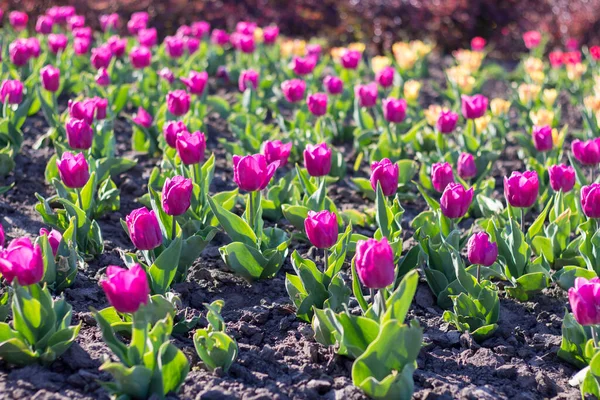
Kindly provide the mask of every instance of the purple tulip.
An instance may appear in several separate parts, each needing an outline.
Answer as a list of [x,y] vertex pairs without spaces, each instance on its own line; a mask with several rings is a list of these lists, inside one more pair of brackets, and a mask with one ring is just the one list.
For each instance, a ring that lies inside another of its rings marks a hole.
[[356,69],[359,63],[362,56],[361,52],[356,50],[351,50],[347,49],[342,52],[340,59],[342,66],[346,69]]
[[454,183],[454,177],[452,167],[449,163],[446,162],[442,163],[434,163],[431,168],[431,179],[434,189],[439,192],[443,192],[449,183]]
[[80,15],[75,15],[68,18],[67,23],[68,29],[71,31],[75,29],[80,28],[85,26],[85,17]]
[[185,49],[183,40],[180,38],[172,36],[167,36],[164,40],[165,49],[168,56],[174,59],[180,58],[183,54]]
[[461,98],[461,108],[463,117],[467,119],[474,119],[482,117],[485,113],[487,109],[488,105],[488,98],[480,94],[477,94],[472,96],[462,95]]
[[496,262],[498,254],[498,247],[496,242],[490,242],[488,234],[484,232],[479,232],[471,236],[467,244],[467,251],[469,262],[475,265],[490,266]]
[[21,31],[25,29],[26,29],[29,18],[27,14],[24,12],[16,11],[12,11],[9,15],[9,22],[15,31]]
[[5,279],[11,284],[16,277],[19,285],[26,286],[40,282],[44,274],[44,266],[41,248],[38,244],[34,245],[29,238],[23,237],[12,241],[4,251],[0,254],[0,271]]
[[148,18],[140,17],[135,17],[135,19],[133,15],[132,16],[128,22],[127,25],[128,30],[130,34],[134,36],[138,34],[140,30],[145,29],[147,26],[148,22]]
[[374,82],[368,84],[362,85],[356,85],[354,89],[355,95],[359,100],[359,105],[362,107],[367,107],[367,108],[375,106],[376,102],[377,102],[378,90],[377,84]]
[[384,88],[388,88],[392,86],[394,82],[395,71],[393,67],[387,66],[382,69],[376,74],[375,79],[378,84]]
[[184,44],[187,51],[189,55],[193,54],[199,49],[200,45],[200,40],[196,38],[192,37],[187,37],[185,38],[184,39]]
[[539,182],[537,172],[533,171],[525,171],[523,174],[514,170],[509,178],[504,177],[504,194],[507,201],[511,206],[521,208],[527,208],[532,206],[536,201],[539,189]]
[[40,71],[40,76],[42,87],[46,90],[51,92],[55,92],[59,89],[60,83],[60,70],[52,65],[45,65]]
[[89,166],[82,152],[75,155],[69,152],[65,152],[56,162],[60,177],[65,186],[75,189],[82,188],[88,181],[90,177]]
[[76,119],[70,118],[66,124],[66,128],[67,138],[69,146],[73,149],[84,150],[91,148],[93,140],[94,134],[92,127],[85,121],[80,119]]
[[243,34],[239,36],[239,40],[237,42],[237,48],[243,52],[244,53],[249,54],[254,52],[255,50],[255,41],[254,36],[250,35],[245,35]]
[[18,67],[26,65],[31,57],[31,54],[27,43],[27,39],[18,39],[9,44],[9,55],[11,63]]
[[42,15],[37,18],[35,29],[37,31],[35,32],[46,35],[52,33],[54,22],[52,18],[46,15]]
[[92,99],[88,99],[84,101],[77,101],[69,100],[68,104],[69,114],[70,118],[76,119],[80,119],[86,121],[90,125],[93,123],[96,106],[95,101],[89,101]]
[[584,142],[577,139],[573,141],[571,146],[574,157],[583,165],[596,165],[600,163],[600,138],[596,138]]
[[406,100],[402,99],[387,98],[382,101],[383,110],[383,114],[386,121],[396,123],[400,123],[404,120],[406,116],[407,104]]
[[101,28],[103,32],[111,31],[115,31],[119,29],[121,24],[120,21],[119,15],[116,13],[111,13],[113,14],[109,14],[101,15],[99,19]]
[[223,30],[219,29],[214,29],[211,34],[211,42],[214,44],[222,47],[227,45],[230,41],[230,37],[228,33]]
[[275,43],[278,37],[280,32],[279,27],[275,25],[271,25],[264,28],[263,29],[263,39],[265,44],[270,45]]
[[317,43],[312,43],[314,44],[308,44],[306,47],[306,54],[309,56],[315,57],[317,60],[321,57],[322,49],[321,45]]
[[167,215],[176,216],[184,214],[190,206],[193,187],[192,181],[181,176],[175,176],[172,178],[167,178],[164,184],[162,194],[162,206],[164,211]]
[[332,159],[332,150],[328,147],[326,143],[321,143],[317,145],[308,144],[303,153],[305,167],[310,175],[314,177],[319,177],[328,175],[331,169]]
[[186,133],[189,131],[183,121],[167,121],[163,126],[163,133],[166,141],[169,147],[176,148],[176,144],[177,140],[179,134],[184,132]]
[[553,144],[552,130],[550,126],[534,126],[532,132],[533,142],[535,147],[537,151],[542,152],[546,152],[552,150]]
[[8,101],[8,104],[21,104],[23,97],[23,93],[24,87],[22,82],[18,80],[5,80],[0,87],[0,102],[4,103]]
[[276,161],[279,161],[279,166],[286,165],[291,151],[292,146],[291,142],[284,144],[279,140],[269,141],[264,142],[262,151],[265,156],[267,164],[270,164]]
[[82,28],[77,28],[72,31],[72,34],[74,38],[78,38],[92,40],[93,36],[93,35],[91,27],[80,27]]
[[112,59],[113,55],[110,47],[104,45],[93,49],[92,50],[91,56],[90,60],[92,65],[95,69],[104,68],[108,68]]
[[265,156],[261,154],[255,154],[242,157],[243,156],[233,155],[233,164],[234,180],[241,190],[244,190],[250,192],[262,190],[268,185],[280,163],[279,161],[274,161],[268,164]]
[[84,38],[75,38],[74,41],[73,45],[74,53],[79,56],[85,55],[90,51],[91,45],[92,44],[90,39]]
[[89,99],[95,103],[94,108],[95,106],[96,118],[97,120],[101,120],[105,119],[107,114],[108,100],[103,98],[97,97],[94,97],[93,99]]
[[56,54],[65,50],[67,46],[68,42],[68,37],[63,34],[49,34],[47,38],[49,48],[52,53]]
[[189,111],[190,107],[190,95],[186,91],[182,90],[176,90],[168,93],[166,97],[167,103],[167,108],[170,113],[175,116],[183,116]]
[[575,171],[573,167],[562,164],[558,165],[553,165],[548,168],[549,177],[551,186],[554,191],[558,191],[562,190],[564,193],[568,192],[572,190],[574,186],[576,178]]
[[473,155],[468,153],[461,153],[458,159],[457,166],[457,172],[459,176],[463,179],[468,180],[476,176],[477,174],[477,169]]
[[440,114],[436,123],[436,128],[440,133],[444,134],[448,134],[452,132],[455,128],[457,124],[459,116],[458,114],[449,110],[442,110]]
[[101,281],[102,287],[111,305],[120,313],[134,313],[143,305],[147,304],[149,299],[150,290],[146,273],[139,264],[136,264],[128,270],[117,266],[109,266],[107,269],[107,279]]
[[26,40],[26,45],[29,51],[30,56],[34,58],[40,57],[39,56],[41,52],[41,49],[39,40],[35,37],[31,37],[27,39]]
[[211,26],[209,25],[211,24],[206,21],[195,21],[197,22],[193,22],[191,26],[192,34],[195,38],[202,39],[208,35],[210,31]]
[[333,246],[337,243],[338,235],[338,228],[337,215],[333,212],[326,210],[318,212],[310,210],[304,222],[305,231],[312,245],[321,249],[327,249]]
[[[110,37],[107,41],[107,44],[110,48],[114,56],[118,58],[122,57],[125,53],[126,48],[127,44],[127,40],[115,35]],[[148,51],[149,56],[145,56],[151,59],[151,55]],[[149,65],[149,60],[148,63]]]
[[328,75],[323,79],[323,83],[326,90],[329,94],[334,95],[341,94],[343,91],[343,82],[339,77],[335,76]]
[[142,69],[146,67],[150,66],[152,56],[151,52],[148,48],[144,47],[133,47],[129,54],[129,58],[131,63],[135,69]]
[[187,78],[183,77],[179,79],[187,86],[189,92],[198,96],[202,95],[205,89],[208,82],[208,76],[207,72],[202,72],[190,71],[190,72]]
[[151,127],[153,123],[153,118],[144,108],[140,107],[139,106],[137,113],[133,116],[132,120],[137,124],[147,129]]
[[204,160],[204,155],[206,148],[206,141],[204,133],[198,131],[192,134],[188,133],[186,130],[177,135],[176,146],[177,151],[181,159],[182,163],[186,165],[197,164]]
[[395,278],[395,267],[393,251],[385,236],[379,242],[375,239],[361,240],[357,242],[356,248],[355,265],[357,274],[363,285],[371,289],[379,289],[384,288],[392,284]]
[[295,74],[302,76],[312,73],[315,67],[317,62],[316,58],[308,56],[309,57],[294,57],[292,63],[291,69],[293,70]]
[[251,88],[255,90],[258,87],[259,73],[253,69],[250,69],[242,71],[239,77],[238,83],[238,87],[241,92],[244,92],[246,89]]
[[41,228],[39,232],[40,237],[41,236],[47,236],[49,244],[51,248],[54,258],[57,255],[60,244],[62,240],[62,234],[58,231],[54,229],[50,231],[44,228]]
[[174,73],[169,69],[169,68],[165,67],[158,71],[158,75],[163,79],[170,83],[173,83],[175,79]]
[[451,219],[455,219],[463,217],[467,213],[472,201],[474,193],[473,187],[467,190],[460,184],[456,183],[449,183],[444,190],[440,200],[440,207],[443,215]]
[[318,116],[322,116],[327,113],[327,109],[328,99],[327,94],[323,93],[315,93],[307,96],[307,105],[309,110],[313,115]]
[[152,250],[162,244],[163,239],[159,222],[154,211],[150,211],[144,207],[142,207],[132,211],[126,218],[126,223],[129,233],[130,238],[134,245],[139,250]]
[[157,31],[156,28],[146,28],[140,30],[137,35],[138,42],[141,46],[150,48],[156,45],[158,41]]
[[106,68],[100,68],[97,72],[95,78],[96,83],[100,86],[104,87],[108,86],[111,82],[111,80]]
[[371,166],[372,173],[370,179],[371,186],[375,192],[377,189],[378,182],[381,186],[384,196],[391,196],[395,194],[398,188],[399,169],[398,164],[392,162],[387,158],[385,158],[380,161],[373,162]]
[[281,85],[281,89],[287,101],[291,103],[295,103],[301,101],[304,97],[305,92],[306,88],[306,82],[300,79],[292,79],[284,81]]
[[253,22],[243,21],[238,21],[236,25],[236,32],[247,35],[253,35],[257,27],[257,24]]
[[579,277],[575,279],[574,286],[568,290],[568,294],[569,302],[575,318],[578,323],[585,326],[600,324],[600,278],[593,278],[588,281],[587,278]]
[[588,186],[583,186],[581,189],[581,203],[582,209],[585,215],[589,218],[600,218],[600,183],[593,183]]

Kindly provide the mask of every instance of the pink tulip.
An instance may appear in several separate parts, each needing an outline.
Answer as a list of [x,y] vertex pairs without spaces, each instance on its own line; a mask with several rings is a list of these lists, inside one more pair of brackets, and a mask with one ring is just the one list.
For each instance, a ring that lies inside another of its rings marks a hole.
[[174,73],[168,68],[167,67],[163,67],[158,73],[159,76],[163,79],[170,83],[173,83],[175,79]]
[[527,49],[531,49],[535,48],[540,44],[541,40],[541,34],[537,31],[528,31],[523,34],[523,40]]
[[553,190],[557,192],[561,190],[565,193],[571,191],[574,186],[576,178],[575,171],[573,167],[562,164],[550,166],[548,169],[550,184]]
[[166,97],[167,103],[167,108],[170,113],[175,116],[183,116],[189,111],[190,107],[190,95],[183,90],[176,90],[168,93]]
[[150,290],[146,273],[139,264],[136,264],[129,269],[125,269],[115,266],[109,266],[107,269],[107,279],[101,281],[102,287],[111,305],[120,313],[134,313],[143,305],[147,304],[149,299]]
[[372,163],[371,168],[372,171],[370,179],[371,186],[375,192],[377,189],[377,185],[380,184],[384,196],[393,196],[396,192],[398,188],[399,169],[398,164],[391,162],[387,157],[378,162],[376,161]]
[[554,51],[549,53],[549,61],[552,67],[556,68],[560,67],[563,63],[563,52],[561,51]]
[[594,61],[596,61],[600,60],[600,46],[596,45],[595,46],[591,46],[589,49],[590,54],[592,57]]
[[0,87],[0,102],[4,103],[8,101],[8,104],[18,104],[22,103],[24,86],[22,82],[18,80],[5,80]]
[[270,26],[268,26],[264,28],[263,29],[263,35],[264,43],[268,45],[274,44],[276,41],[279,35],[280,30],[278,26],[274,25]]
[[120,28],[120,24],[121,25],[119,16],[116,12],[111,14],[106,15],[101,15],[99,19],[102,31],[104,32],[111,31],[116,31]]
[[196,38],[192,37],[187,37],[185,38],[184,39],[184,44],[188,54],[192,55],[193,54],[199,49],[200,45],[200,40]]
[[394,123],[400,123],[404,120],[406,116],[407,104],[406,100],[402,99],[387,98],[382,101],[383,110],[383,114],[386,121]]
[[504,194],[507,201],[511,206],[519,208],[527,208],[532,206],[536,201],[539,189],[539,182],[537,173],[534,171],[525,171],[523,174],[514,170],[509,178],[504,177]]
[[106,68],[100,68],[97,72],[95,78],[96,83],[100,86],[105,87],[111,84],[111,80]]
[[269,141],[264,142],[262,151],[265,156],[267,164],[270,164],[278,160],[280,166],[286,165],[291,151],[292,146],[291,142],[284,144],[279,140]]
[[384,88],[388,88],[392,86],[394,82],[395,71],[393,67],[388,66],[378,71],[375,77],[376,82],[382,87]]
[[208,35],[210,31],[210,23],[209,23],[205,21],[195,21],[197,22],[193,22],[191,26],[192,34],[195,38],[202,39]]
[[247,35],[253,35],[257,27],[257,24],[253,22],[243,21],[238,21],[236,25],[236,32]]
[[440,133],[444,134],[448,134],[452,132],[455,128],[457,124],[459,116],[458,114],[449,110],[442,110],[440,114],[436,123],[436,128]]
[[141,207],[132,211],[126,218],[126,223],[129,233],[130,238],[134,245],[139,250],[152,250],[159,246],[163,243],[163,239],[159,222],[154,211],[149,211],[145,207]]
[[546,152],[552,150],[553,146],[552,128],[549,126],[533,126],[532,136],[534,145],[537,151],[542,152]]
[[486,45],[486,41],[484,38],[480,37],[474,37],[471,41],[471,48],[473,51],[477,51],[479,52],[484,50]]
[[129,20],[127,24],[128,30],[131,35],[136,35],[140,32],[139,31],[146,28],[148,23],[148,18],[142,17],[134,17],[133,14],[130,20]]
[[172,58],[176,59],[182,56],[184,52],[184,43],[182,39],[177,37],[167,36],[164,40],[165,50],[168,56]]
[[251,88],[255,90],[258,87],[259,73],[252,69],[242,71],[239,77],[238,83],[238,87],[241,92],[244,92],[246,89]]
[[21,31],[25,29],[26,29],[29,18],[27,14],[24,12],[16,11],[12,11],[9,15],[9,22],[15,31]]
[[77,28],[72,31],[72,34],[74,38],[80,38],[85,39],[92,40],[93,36],[92,30],[91,27],[80,27],[82,28]]
[[49,34],[47,38],[49,48],[52,53],[56,54],[65,50],[67,46],[68,42],[68,37],[63,34]]
[[304,222],[305,230],[309,240],[313,246],[322,249],[327,249],[333,246],[337,243],[338,235],[338,228],[337,215],[333,212],[326,210],[318,212],[310,210]]
[[309,56],[307,57],[293,57],[291,68],[297,76],[298,75],[303,76],[312,73],[316,65],[317,59]]
[[198,96],[202,95],[208,82],[208,76],[207,72],[190,71],[187,78],[183,77],[179,79],[187,86],[189,92]]
[[338,77],[329,75],[324,78],[323,83],[326,90],[329,94],[334,95],[341,94],[343,91],[343,81]]
[[156,28],[146,28],[140,30],[137,35],[138,42],[141,46],[150,48],[156,45],[158,41],[157,31]]
[[65,152],[56,162],[60,177],[65,186],[75,189],[82,188],[88,181],[90,177],[89,166],[82,152],[75,155],[69,152]]
[[454,177],[452,167],[449,163],[446,162],[442,163],[434,163],[431,168],[431,179],[434,189],[439,192],[443,192],[450,183],[454,183]]
[[319,177],[328,175],[331,169],[332,159],[332,150],[328,147],[326,143],[321,143],[317,145],[308,144],[303,153],[305,167],[310,175],[314,177]]
[[455,183],[449,183],[444,190],[440,200],[440,207],[443,215],[451,219],[461,218],[467,213],[472,201],[474,193],[473,188],[466,190],[461,184]]
[[588,281],[587,278],[579,277],[575,279],[574,285],[575,286],[569,289],[568,294],[569,302],[575,318],[578,323],[585,326],[596,325],[600,324],[600,278],[593,278]]
[[66,124],[66,128],[67,138],[69,146],[73,149],[84,150],[91,148],[93,140],[94,134],[93,130],[87,122],[83,120],[70,118]]
[[350,50],[346,49],[342,54],[340,59],[342,66],[346,69],[356,69],[359,63],[362,56],[361,52],[354,50]]
[[585,215],[589,218],[600,218],[600,183],[593,183],[588,186],[583,186],[581,189],[581,203],[582,209]]
[[96,111],[96,105],[95,101],[91,101],[88,99],[84,101],[77,101],[69,100],[68,104],[69,116],[73,119],[78,119],[86,121],[90,125],[93,123],[95,111]]
[[578,51],[571,51],[563,53],[563,61],[564,63],[569,65],[573,65],[581,63],[581,53]]
[[[125,54],[126,47],[127,43],[127,39],[122,39],[118,36],[115,35],[110,37],[107,41],[107,44],[110,48],[112,52],[115,57],[119,58]],[[149,57],[147,56],[145,57],[151,58],[151,54],[148,50]]]
[[85,55],[86,54],[90,51],[91,45],[92,44],[90,39],[84,38],[75,38],[74,41],[73,45],[74,53],[79,56]]
[[26,45],[29,51],[30,56],[34,58],[40,57],[39,56],[41,52],[41,49],[39,40],[35,37],[31,37],[27,39],[26,40]]
[[477,94],[472,96],[462,95],[461,98],[461,107],[462,113],[464,118],[469,119],[476,119],[482,117],[485,113],[487,109],[488,105],[488,98],[480,94]]
[[80,15],[75,15],[68,18],[67,23],[68,29],[72,31],[73,29],[80,28],[85,26],[85,17]]
[[190,26],[186,25],[182,25],[177,29],[176,34],[177,37],[184,38],[192,35],[192,29]]
[[163,133],[166,141],[169,147],[176,148],[177,137],[181,133],[188,133],[188,130],[186,126],[183,121],[167,121],[163,126]]
[[37,18],[35,29],[37,31],[35,32],[46,35],[52,33],[54,22],[52,18],[46,15],[42,15]]
[[162,206],[164,211],[167,215],[176,216],[184,214],[190,206],[191,202],[191,197],[193,189],[193,185],[191,179],[187,179],[182,176],[175,176],[172,178],[167,178],[164,184],[162,194]]
[[468,180],[476,176],[477,174],[477,169],[473,155],[468,153],[461,153],[458,159],[457,166],[457,172],[459,176],[463,179]]
[[96,97],[92,99],[89,99],[95,103],[95,108],[96,118],[97,120],[101,120],[105,119],[107,114],[108,100],[103,98]]
[[101,46],[93,49],[92,48],[92,52],[90,60],[92,65],[95,69],[104,68],[108,68],[112,59],[113,55],[111,50],[109,46]]
[[281,85],[281,89],[287,101],[291,103],[295,103],[301,101],[304,97],[305,92],[306,88],[306,84],[303,80],[299,79],[292,79],[284,81]]
[[566,45],[565,46],[568,51],[578,51],[579,49],[579,43],[577,39],[575,38],[570,38],[566,41]]
[[227,45],[230,41],[230,37],[228,33],[223,30],[218,29],[214,29],[212,32],[211,37],[211,42],[214,44],[222,47]]
[[233,155],[233,166],[234,180],[241,190],[244,190],[250,192],[262,190],[268,185],[280,163],[278,160],[268,164],[265,156],[261,154],[255,154],[242,157],[243,156]]
[[29,238],[23,237],[12,241],[4,251],[0,254],[0,271],[7,282],[12,283],[15,277],[19,285],[26,286],[38,283],[42,280],[44,273],[44,266],[41,248],[38,244],[34,245]]
[[577,139],[573,141],[571,146],[572,152],[574,156],[581,164],[586,165],[596,165],[600,163],[600,138],[596,138],[583,142]]
[[147,129],[151,127],[153,123],[153,118],[144,108],[140,107],[139,106],[137,113],[133,116],[132,120],[137,124]]
[[316,58],[318,61],[320,57],[322,52],[322,47],[318,43],[314,43],[312,44],[308,44],[306,47],[306,54],[315,58]]
[[392,284],[395,278],[395,265],[393,251],[385,236],[379,242],[375,239],[359,240],[356,245],[355,265],[357,274],[363,285],[371,289],[379,289],[384,288]]
[[490,266],[496,262],[498,254],[498,247],[496,242],[490,242],[488,233],[483,232],[479,232],[471,236],[467,244],[467,251],[469,262],[474,265]]
[[355,95],[359,100],[359,104],[361,107],[365,107],[369,108],[375,106],[376,102],[377,102],[378,90],[377,84],[374,82],[368,84],[362,85],[356,85],[354,89]]
[[322,116],[327,113],[327,109],[328,99],[327,94],[323,93],[315,93],[307,96],[307,106],[312,115],[318,116]]
[[146,67],[150,66],[151,62],[152,55],[149,49],[145,47],[133,47],[129,54],[129,58],[131,63],[135,69],[142,69]]
[[18,67],[26,65],[29,61],[32,55],[31,54],[28,46],[27,39],[18,39],[9,44],[9,56],[11,63]]
[[198,131],[192,134],[185,131],[178,134],[176,142],[176,148],[183,164],[188,165],[197,164],[204,160],[204,155],[206,148],[206,141],[204,133]]
[[62,240],[62,234],[58,231],[54,229],[50,231],[44,228],[41,228],[39,232],[40,237],[41,236],[47,236],[49,244],[51,248],[54,258],[57,255],[60,244]]
[[249,54],[254,52],[255,50],[255,41],[254,36],[248,35],[240,35],[237,44],[237,48],[243,52],[244,53]]

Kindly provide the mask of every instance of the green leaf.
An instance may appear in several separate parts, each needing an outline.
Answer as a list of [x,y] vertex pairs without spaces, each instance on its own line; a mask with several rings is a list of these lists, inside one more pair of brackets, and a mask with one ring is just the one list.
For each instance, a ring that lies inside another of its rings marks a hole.
[[256,235],[250,226],[240,217],[225,209],[214,201],[209,195],[207,197],[210,207],[221,225],[230,238],[235,242],[240,242],[250,246],[257,247],[257,239]]
[[343,312],[336,315],[336,328],[340,335],[340,343],[347,352],[347,355],[351,358],[356,358],[360,356],[375,339],[379,332],[379,324],[375,321],[369,318],[361,316],[356,316]]
[[172,343],[166,342],[160,348],[158,352],[159,355],[157,368],[155,371],[155,376],[158,371],[160,375],[162,383],[162,394],[165,395],[169,393],[176,393],[179,388],[183,383],[189,371],[189,363],[183,352],[176,347]]
[[124,394],[132,397],[133,398],[148,398],[150,385],[152,378],[152,371],[144,366],[138,365],[128,368],[123,364],[107,361],[98,369],[101,371],[105,371],[112,375],[116,382],[117,394]]
[[386,311],[382,317],[380,323],[384,325],[387,321],[394,320],[403,323],[417,289],[419,276],[417,271],[413,270],[407,274],[398,287],[386,301]]
[[260,279],[269,262],[261,252],[256,248],[241,242],[233,242],[219,249],[222,257],[228,267],[232,269],[235,273],[248,280],[253,280]]
[[156,259],[154,263],[148,269],[148,273],[151,278],[151,286],[153,294],[163,294],[167,292],[176,274],[182,247],[182,241],[179,235],[174,241],[172,241],[168,248],[161,253]]
[[355,264],[355,258],[353,258],[351,263],[352,277],[352,287],[354,295],[358,302],[363,312],[366,312],[368,308],[368,304],[363,295]]

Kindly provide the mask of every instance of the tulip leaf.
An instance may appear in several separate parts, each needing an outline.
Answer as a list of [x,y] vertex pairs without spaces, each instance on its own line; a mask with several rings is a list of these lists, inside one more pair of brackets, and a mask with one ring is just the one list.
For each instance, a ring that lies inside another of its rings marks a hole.
[[337,343],[336,336],[340,336],[335,327],[335,315],[331,309],[329,308],[322,309],[314,308],[314,316],[312,320],[312,328],[315,333],[314,337],[317,342],[325,346],[331,346]]
[[310,210],[309,208],[299,205],[294,205],[284,204],[282,207],[282,211],[285,218],[296,228],[304,232],[304,222],[307,217]]
[[35,363],[37,360],[37,354],[21,339],[14,337],[0,342],[0,358],[9,364],[20,365],[27,365]]
[[397,288],[387,300],[386,303],[386,310],[379,323],[384,324],[388,321],[395,320],[402,324],[404,321],[417,289],[419,276],[417,271],[413,270],[406,275]]
[[222,257],[229,268],[231,268],[235,273],[248,280],[255,280],[260,278],[269,261],[263,255],[259,250],[254,247],[241,242],[233,242],[219,249]]
[[351,263],[352,277],[352,287],[354,295],[361,308],[363,312],[366,312],[369,307],[367,302],[364,297],[356,269],[355,258],[353,258]]
[[227,234],[235,242],[240,242],[250,246],[256,247],[258,244],[257,238],[255,233],[245,220],[233,213],[225,209],[211,198],[209,195],[207,198],[212,211]]
[[527,232],[527,239],[529,243],[542,231],[544,223],[553,204],[552,198],[551,197],[546,205],[543,210],[537,217],[529,228]]
[[133,366],[129,368],[122,364],[108,361],[100,367],[100,371],[105,371],[112,375],[113,379],[116,381],[114,385],[105,385],[109,392],[125,394],[134,398],[147,398],[152,377],[152,371],[144,366],[140,365]]
[[[183,383],[189,371],[189,363],[185,354],[173,344],[169,342],[164,342],[158,351],[158,363],[154,373],[155,377],[151,386],[152,393],[161,393],[165,395],[172,392],[175,393]],[[163,389],[160,391],[155,388],[154,383],[160,381]]]
[[156,259],[154,263],[148,269],[148,273],[151,279],[150,283],[153,294],[164,294],[169,288],[177,272],[178,264],[182,248],[182,240],[179,235]]
[[340,343],[347,355],[351,358],[358,358],[376,338],[379,332],[379,325],[377,321],[363,316],[357,316],[344,312],[336,314],[336,328],[340,335]]
[[425,188],[419,183],[415,181],[412,182],[417,186],[417,188],[431,209],[435,211],[435,210],[439,210],[440,208],[439,202],[435,200],[430,196]]

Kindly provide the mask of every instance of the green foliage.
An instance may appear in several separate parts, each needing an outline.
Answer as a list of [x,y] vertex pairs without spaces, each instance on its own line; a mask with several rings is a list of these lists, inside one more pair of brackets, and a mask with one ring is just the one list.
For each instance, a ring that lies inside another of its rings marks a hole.
[[220,314],[222,308],[225,303],[221,300],[217,300],[210,304],[204,304],[208,311],[207,316],[209,326],[204,329],[198,329],[194,335],[193,339],[196,350],[203,363],[211,372],[217,368],[221,368],[226,372],[237,358],[238,352],[238,347],[236,341],[225,332],[225,324]]

